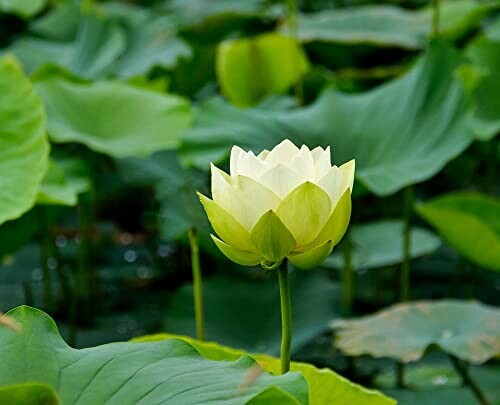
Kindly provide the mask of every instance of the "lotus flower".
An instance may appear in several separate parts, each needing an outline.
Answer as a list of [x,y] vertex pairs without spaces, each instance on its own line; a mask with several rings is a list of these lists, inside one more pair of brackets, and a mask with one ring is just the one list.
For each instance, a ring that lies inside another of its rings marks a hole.
[[289,140],[285,140],[270,151],[265,150],[256,156],[253,152],[246,152],[236,145],[232,148],[230,160],[230,175],[211,164],[212,184],[212,199],[198,194],[214,230],[219,237],[212,235],[213,240],[222,253],[236,263],[248,266],[260,264],[267,269],[274,269],[286,258],[297,267],[307,269],[317,266],[331,253],[334,246],[340,241],[348,226],[351,210],[351,197],[354,175],[354,159],[339,167],[332,166],[329,146],[325,149],[318,147],[312,150],[303,145],[300,149]]

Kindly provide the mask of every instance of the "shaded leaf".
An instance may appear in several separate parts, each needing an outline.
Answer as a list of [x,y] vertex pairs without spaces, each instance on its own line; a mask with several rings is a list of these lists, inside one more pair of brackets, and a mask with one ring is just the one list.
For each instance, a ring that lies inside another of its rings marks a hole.
[[424,181],[435,175],[450,160],[466,148],[472,142],[465,124],[467,99],[460,83],[454,76],[454,70],[462,60],[456,51],[441,43],[434,43],[424,56],[410,72],[400,78],[365,93],[357,94],[346,94],[331,90],[327,91],[311,106],[291,111],[238,110],[216,99],[205,103],[196,117],[194,128],[185,135],[181,151],[184,161],[208,170],[210,160],[216,162],[227,157],[233,144],[258,152],[263,149],[270,149],[286,137],[298,144],[305,143],[310,147],[331,145],[336,163],[345,162],[355,158],[357,163],[356,174],[358,179],[373,192],[378,195],[392,194],[407,185]]
[[57,165],[54,161],[50,161],[47,172],[40,186],[37,198],[37,204],[50,205],[59,205],[74,206],[77,202],[77,193],[76,191],[67,180],[63,169]]
[[[277,275],[274,271],[267,280],[247,280],[225,276],[215,276],[204,280],[203,290],[204,294],[206,323],[206,335],[208,339],[252,352],[279,354],[281,342],[279,292]],[[338,286],[328,280],[327,274],[321,271],[305,272],[297,271],[290,274],[293,318],[293,333],[292,352],[297,351],[312,339],[326,330],[330,319],[336,315],[335,309],[339,308],[340,292]],[[165,322],[165,330],[174,333],[195,336],[192,285],[181,288],[173,297],[168,307]]]
[[[392,399],[385,397],[376,391],[366,389],[358,385],[353,383],[329,369],[319,369],[310,364],[298,362],[291,362],[291,371],[302,372],[309,386],[309,405],[325,405],[334,403],[338,405],[361,403],[369,405],[387,405],[395,403]],[[151,342],[169,339],[181,339],[194,346],[203,357],[213,360],[235,360],[245,354],[245,352],[215,343],[209,342],[202,342],[186,336],[167,334],[156,334],[133,339],[133,341],[142,342]],[[266,371],[277,374],[280,372],[280,359],[264,354],[250,354],[259,364]]]
[[[362,6],[325,10],[315,13],[298,15],[298,36],[301,41],[306,42],[316,41],[346,44],[368,44],[372,45],[413,49],[420,49],[425,47],[432,30],[432,10],[430,6],[420,10],[413,11],[390,5],[368,5]],[[458,39],[479,24],[483,18],[496,9],[500,7],[496,1],[479,2],[472,0],[458,0],[440,3],[440,37],[452,40]],[[285,31],[290,28],[284,26]]]
[[0,329],[0,346],[9,346],[9,350],[0,350],[0,385],[15,384],[31,381],[46,384],[56,390],[62,403],[74,403],[89,404],[106,403],[110,404],[163,403],[187,404],[225,401],[229,404],[252,403],[253,398],[269,389],[279,389],[277,397],[290,403],[305,403],[307,399],[307,385],[300,373],[292,373],[279,377],[263,374],[244,391],[240,386],[249,370],[256,363],[248,357],[242,357],[234,362],[216,362],[203,359],[190,344],[176,339],[164,342],[150,343],[116,343],[80,350],[72,349],[62,340],[52,319],[42,312],[31,307],[20,307],[8,313],[22,325],[22,332],[17,334],[6,329]]
[[190,125],[191,116],[189,103],[183,98],[172,95],[165,95],[141,89],[116,82],[98,82],[90,84],[73,83],[53,77],[38,83],[37,88],[43,99],[47,110],[47,126],[49,135],[54,142],[75,142],[82,143],[91,149],[115,157],[146,156],[158,150],[176,148],[181,133]]
[[394,305],[375,314],[352,320],[339,320],[333,322],[333,327],[337,329],[336,346],[344,353],[351,356],[366,354],[376,357],[386,357],[405,362],[418,361],[432,344],[444,351],[470,363],[481,364],[500,353],[500,309],[479,303],[454,300],[442,300],[440,301],[423,301]]
[[[398,220],[384,220],[371,223],[351,226],[349,236],[353,247],[352,258],[352,264],[355,269],[368,269],[389,266],[403,262],[403,222]],[[424,229],[415,227],[411,231],[411,236],[410,257],[414,258],[434,252],[440,245],[440,239],[430,232]],[[336,252],[326,260],[324,265],[338,269],[344,269],[344,258],[342,254]]]
[[421,217],[434,226],[448,243],[460,253],[478,265],[493,270],[500,270],[500,199],[479,194],[465,193],[456,193],[443,196],[417,206],[417,211]]
[[0,121],[0,224],[18,217],[31,208],[35,201],[39,186],[47,168],[48,162],[49,144],[45,132],[45,118],[42,102],[29,80],[25,77],[18,63],[11,57],[2,57],[0,61]]

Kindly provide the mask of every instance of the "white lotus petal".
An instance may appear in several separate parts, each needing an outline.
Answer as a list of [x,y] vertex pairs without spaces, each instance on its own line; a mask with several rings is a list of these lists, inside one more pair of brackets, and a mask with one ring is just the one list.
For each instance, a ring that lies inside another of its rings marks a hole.
[[348,162],[347,162],[339,167],[339,172],[341,179],[339,194],[340,196],[348,187],[352,192],[354,179],[355,165],[355,161],[354,159]]
[[230,172],[231,176],[235,176],[238,175],[238,167],[241,156],[246,153],[244,150],[237,146],[233,146],[231,150],[230,159]]
[[305,180],[315,181],[315,170],[313,158],[311,153],[308,147],[304,145],[301,148],[299,153],[291,163],[290,168],[296,172],[300,175],[304,177]]
[[211,170],[211,187],[212,199],[219,204],[222,202],[226,195],[230,186],[231,181],[231,177],[212,163],[210,164]]
[[302,176],[299,175],[293,170],[280,164],[265,172],[260,178],[259,182],[266,186],[277,194],[282,199],[298,186],[305,181]]
[[281,164],[285,166],[289,166],[293,160],[299,153],[299,149],[290,140],[286,139],[271,150],[265,159],[270,165],[274,165]]
[[255,156],[253,152],[250,151],[244,155],[240,155],[240,160],[238,163],[238,175],[242,175],[258,180],[270,167],[268,163],[262,160]]
[[266,149],[262,151],[256,156],[259,158],[263,160],[265,160],[268,155],[270,152],[270,151]]
[[332,207],[334,207],[337,201],[340,196],[340,191],[341,181],[339,168],[336,166],[332,166],[325,176],[323,176],[317,184],[324,189],[328,194],[332,203]]
[[330,169],[332,167],[331,160],[330,145],[325,149],[320,147],[314,148],[311,152],[314,162],[316,171],[316,179],[320,179],[324,177]]

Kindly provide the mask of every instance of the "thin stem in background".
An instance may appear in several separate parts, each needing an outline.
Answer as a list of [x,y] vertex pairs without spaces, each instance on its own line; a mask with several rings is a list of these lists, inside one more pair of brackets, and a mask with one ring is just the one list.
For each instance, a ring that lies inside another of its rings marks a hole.
[[343,248],[344,266],[342,273],[342,293],[343,313],[346,318],[352,314],[352,310],[354,295],[354,271],[352,261],[352,244],[348,233],[345,237]]
[[450,354],[450,358],[457,373],[462,377],[463,383],[469,387],[481,405],[488,405],[489,403],[485,395],[480,388],[472,378],[469,371],[468,364],[462,361],[456,357]]
[[400,273],[399,298],[402,303],[410,299],[410,267],[411,227],[411,215],[414,199],[414,191],[412,185],[405,187],[404,194],[403,230],[403,260]]
[[282,329],[281,352],[281,373],[284,374],[290,370],[290,357],[292,337],[292,321],[290,288],[288,274],[288,263],[286,258],[278,268],[279,284],[280,296]]
[[93,215],[92,210],[92,200],[91,193],[85,193],[80,196],[79,201],[79,215],[80,219],[79,240],[79,256],[78,271],[75,284],[75,291],[76,299],[74,305],[80,306],[80,311],[85,321],[91,320],[94,309],[94,300],[91,298],[94,285],[91,274],[91,262],[90,258],[91,244],[91,231]]
[[202,282],[198,238],[196,229],[191,228],[188,232],[191,254],[191,261],[193,280],[194,300],[196,331],[197,339],[201,341],[205,341],[204,316]]
[[439,0],[432,0],[432,36],[433,38],[437,38],[439,34],[440,13],[440,4]]
[[43,277],[43,304],[46,310],[50,311],[53,307],[53,301],[52,278],[49,262],[52,256],[52,251],[53,243],[50,222],[46,206],[40,205],[42,206],[37,207],[39,220],[40,242],[40,259]]

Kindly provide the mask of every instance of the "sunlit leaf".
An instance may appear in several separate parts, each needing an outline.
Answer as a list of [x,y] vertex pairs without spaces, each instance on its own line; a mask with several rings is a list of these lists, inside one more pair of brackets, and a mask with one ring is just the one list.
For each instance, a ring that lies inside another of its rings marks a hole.
[[77,193],[76,191],[67,180],[64,172],[62,168],[52,161],[51,160],[46,174],[40,186],[37,198],[37,204],[50,205],[61,205],[74,206],[77,202]]
[[378,195],[392,194],[407,185],[424,181],[435,175],[442,167],[470,144],[471,138],[465,124],[467,101],[461,83],[454,76],[454,71],[462,60],[456,51],[441,43],[434,43],[423,57],[410,72],[395,80],[366,93],[346,94],[329,89],[311,106],[290,111],[264,111],[260,109],[242,110],[234,108],[217,99],[204,104],[196,118],[194,128],[186,134],[182,147],[182,156],[186,162],[208,170],[210,161],[220,161],[227,157],[233,144],[259,152],[263,149],[270,149],[286,137],[299,145],[305,143],[310,147],[331,145],[335,163],[342,163],[356,158],[356,176],[365,186]]
[[460,253],[478,265],[494,270],[500,270],[500,202],[497,198],[471,193],[457,193],[443,196],[417,206],[417,212],[428,222],[437,229],[444,239]]
[[31,208],[35,201],[39,186],[47,168],[48,160],[49,146],[45,132],[45,118],[42,102],[29,80],[24,75],[18,63],[11,57],[2,57],[0,61],[0,200],[0,224],[8,220],[15,219]]
[[[298,362],[291,362],[291,371],[302,372],[309,386],[309,405],[326,405],[334,403],[337,405],[346,405],[356,403],[361,403],[369,405],[384,405],[395,404],[392,399],[384,396],[378,392],[373,390],[369,390],[351,382],[329,369],[319,369],[310,364]],[[151,342],[177,338],[185,341],[193,345],[202,356],[208,359],[217,360],[235,360],[246,354],[245,352],[215,343],[209,342],[202,342],[189,337],[169,334],[156,334],[133,339],[133,341],[142,342]],[[251,357],[255,359],[264,370],[277,374],[280,372],[280,359],[268,355],[260,354],[250,354]]]
[[398,304],[375,314],[352,320],[342,320],[334,321],[333,325],[337,332],[335,345],[345,354],[355,356],[366,354],[376,357],[386,357],[405,362],[419,361],[431,345],[435,345],[447,353],[474,364],[481,364],[500,353],[500,309],[480,303],[454,300],[443,300],[441,301],[422,301],[410,303]]
[[307,385],[300,373],[292,373],[279,377],[263,374],[244,390],[240,387],[255,362],[250,358],[245,356],[236,361],[215,362],[203,359],[190,344],[177,339],[153,343],[117,343],[80,350],[72,349],[62,340],[52,319],[39,310],[28,307],[19,307],[8,314],[22,325],[22,331],[18,333],[5,329],[0,329],[0,347],[9,346],[9,350],[0,350],[0,386],[28,382],[37,382],[46,384],[56,391],[62,404],[136,404],[141,402],[153,404],[171,401],[176,404],[212,403],[223,402],[230,404],[251,403],[256,396],[271,390],[277,401],[281,400],[285,403],[305,403],[307,399]]
[[[352,259],[352,265],[357,269],[368,269],[393,265],[403,262],[403,222],[395,220],[386,220],[360,225],[351,225],[349,232],[349,237],[353,246]],[[410,257],[414,258],[434,252],[439,247],[441,243],[438,237],[426,230],[421,228],[412,228],[410,236],[411,243],[410,250]],[[324,266],[340,269],[344,268],[344,259],[341,253],[335,252],[332,256],[325,261]]]
[[297,42],[293,38],[272,33],[250,38],[231,40],[220,43],[217,49],[217,76],[224,95],[235,104],[241,106],[249,106],[255,104],[271,94],[284,92],[294,83],[304,75],[308,68],[307,58]]
[[14,14],[24,18],[29,18],[39,13],[47,5],[47,0],[0,0],[0,12]]
[[55,392],[48,385],[35,383],[24,383],[22,384],[16,384],[0,387],[0,403],[5,404],[41,405],[58,405],[59,401]]
[[73,83],[52,77],[37,84],[37,89],[43,98],[47,111],[47,127],[50,139],[57,143],[72,142],[81,143],[96,151],[115,157],[146,156],[158,150],[175,148],[182,132],[190,125],[191,115],[189,103],[183,98],[140,89],[116,82],[98,82],[90,84]]

